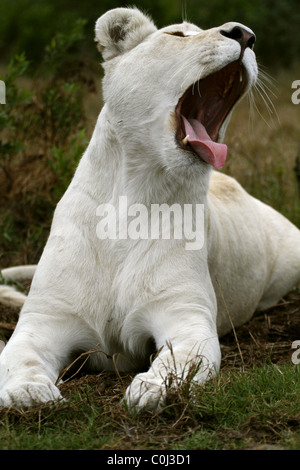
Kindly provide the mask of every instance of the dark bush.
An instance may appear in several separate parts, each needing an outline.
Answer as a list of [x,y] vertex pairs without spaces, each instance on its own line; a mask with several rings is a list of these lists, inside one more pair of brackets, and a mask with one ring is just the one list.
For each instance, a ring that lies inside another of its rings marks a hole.
[[[16,55],[10,62],[7,74],[2,78],[6,84],[6,105],[0,107],[0,262],[2,266],[9,263],[33,262],[38,260],[48,235],[54,208],[70,182],[78,162],[87,144],[85,134],[85,114],[83,108],[83,94],[85,86],[92,87],[94,81],[83,72],[89,69],[88,62],[84,63],[78,52],[84,40],[84,21],[78,20],[67,34],[58,33],[45,49],[44,59],[31,82],[33,86],[29,92],[20,80],[29,69],[29,63],[24,54]],[[10,251],[13,245],[14,253]]]
[[[300,58],[300,36],[299,32],[300,16],[299,0],[250,0],[211,0],[207,1],[191,0],[137,0],[129,4],[134,4],[151,15],[158,26],[181,21],[184,17],[204,28],[220,25],[229,21],[236,21],[246,24],[254,30],[257,36],[256,50],[260,61],[268,65],[289,65]],[[85,33],[85,41],[81,44],[86,54],[96,54],[93,44],[94,34],[93,30],[96,19],[107,10],[113,8],[121,6],[128,6],[128,2],[115,0],[87,0],[83,2],[52,0],[0,0],[0,56],[2,60],[10,57],[12,53],[26,51],[28,57],[34,65],[38,64],[43,58],[45,47],[57,32],[69,33],[79,17],[87,18]]]

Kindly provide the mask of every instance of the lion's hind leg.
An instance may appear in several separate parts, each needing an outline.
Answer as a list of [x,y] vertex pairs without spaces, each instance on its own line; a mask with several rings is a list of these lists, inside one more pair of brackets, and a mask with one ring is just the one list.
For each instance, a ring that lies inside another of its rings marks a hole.
[[[271,260],[269,281],[267,285],[258,307],[258,310],[263,310],[273,306],[285,295],[295,287],[300,285],[300,230],[286,219],[278,213],[277,225],[278,223],[280,226],[281,232],[276,241],[276,250],[273,250]],[[276,228],[271,225],[269,230],[273,230],[273,237],[276,238]]]

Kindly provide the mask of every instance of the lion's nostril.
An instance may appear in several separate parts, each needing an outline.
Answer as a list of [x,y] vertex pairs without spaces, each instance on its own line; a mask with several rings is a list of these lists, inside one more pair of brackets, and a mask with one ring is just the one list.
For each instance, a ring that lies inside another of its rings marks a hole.
[[241,46],[241,54],[240,59],[243,55],[246,48],[248,47],[251,49],[253,49],[254,44],[256,40],[255,34],[249,30],[246,29],[240,26],[235,25],[230,31],[221,30],[220,33],[224,36],[228,38],[232,39],[238,42]]
[[221,31],[221,33],[230,38],[233,39],[237,40],[238,42],[242,42],[241,41],[243,37],[243,31],[238,27],[234,27],[233,30],[228,33]]

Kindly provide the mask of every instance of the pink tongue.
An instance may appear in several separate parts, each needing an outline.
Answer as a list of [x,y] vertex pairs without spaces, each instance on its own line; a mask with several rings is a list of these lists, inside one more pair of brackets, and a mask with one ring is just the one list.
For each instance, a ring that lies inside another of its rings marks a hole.
[[225,163],[227,154],[227,146],[224,144],[220,144],[212,141],[205,128],[199,121],[195,119],[191,119],[187,120],[184,116],[181,115],[184,125],[186,135],[189,135],[188,141],[191,146],[196,153],[206,162],[210,164],[217,169],[219,169],[223,167]]

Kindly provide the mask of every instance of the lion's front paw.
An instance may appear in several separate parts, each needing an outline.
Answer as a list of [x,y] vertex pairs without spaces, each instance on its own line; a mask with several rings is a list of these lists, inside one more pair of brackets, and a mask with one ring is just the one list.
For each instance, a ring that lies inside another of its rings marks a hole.
[[62,399],[59,389],[49,380],[45,380],[45,382],[27,382],[17,385],[5,387],[0,391],[0,407],[14,407],[19,408],[39,403],[52,403]]
[[127,389],[125,398],[130,411],[135,411],[139,412],[143,410],[157,410],[163,405],[166,394],[166,387],[163,378],[151,372],[138,374]]

